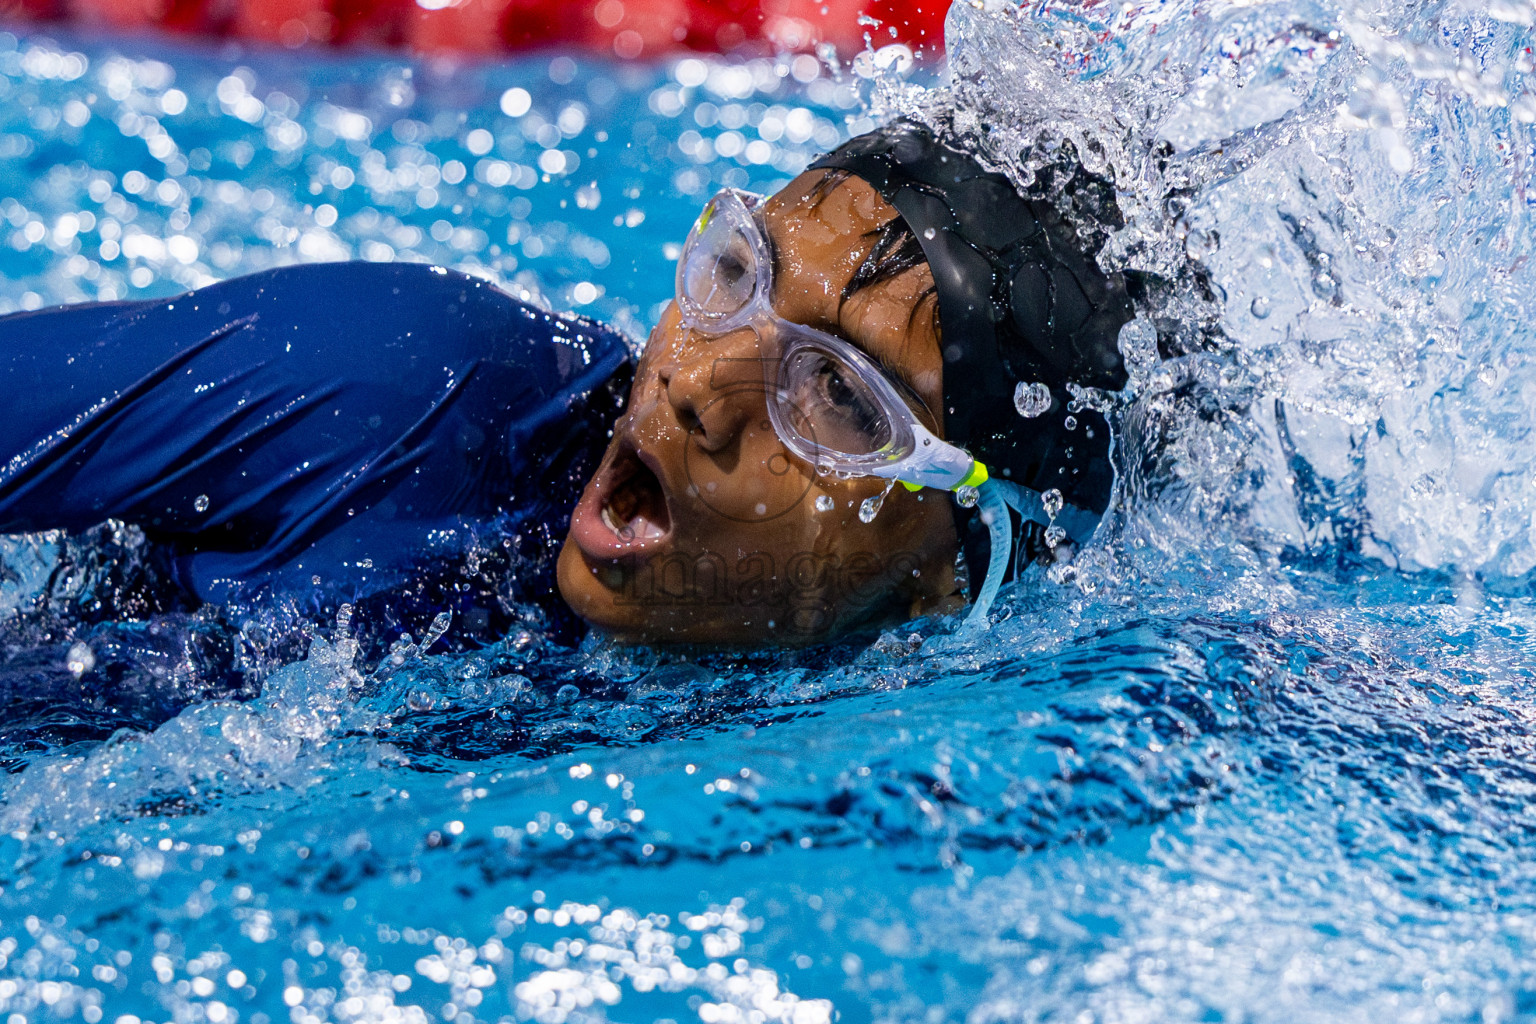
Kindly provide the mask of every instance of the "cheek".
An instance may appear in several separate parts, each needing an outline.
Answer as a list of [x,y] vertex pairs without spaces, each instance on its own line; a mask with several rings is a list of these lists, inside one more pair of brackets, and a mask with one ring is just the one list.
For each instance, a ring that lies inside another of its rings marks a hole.
[[949,511],[938,492],[930,490],[920,495],[905,491],[899,486],[888,493],[869,523],[861,522],[857,500],[848,511],[847,520],[833,541],[832,547],[842,561],[867,563],[872,559],[881,566],[881,574],[890,587],[904,582],[911,569],[929,561],[945,547],[946,528],[951,529]]
[[930,410],[937,412],[942,403],[943,363],[938,335],[934,325],[935,305],[921,290],[930,278],[925,274],[909,273],[893,281],[861,290],[841,307],[839,325],[842,332],[882,362],[900,367]]
[[931,408],[938,408],[942,403],[942,370],[936,368],[931,370],[924,370],[913,374],[913,381],[917,390]]
[[786,451],[764,413],[742,427],[735,459],[712,459],[690,446],[684,450],[684,473],[691,495],[706,511],[699,531],[728,540],[732,549],[771,543],[769,535],[779,535],[788,527],[792,535],[814,506],[815,493],[809,472]]

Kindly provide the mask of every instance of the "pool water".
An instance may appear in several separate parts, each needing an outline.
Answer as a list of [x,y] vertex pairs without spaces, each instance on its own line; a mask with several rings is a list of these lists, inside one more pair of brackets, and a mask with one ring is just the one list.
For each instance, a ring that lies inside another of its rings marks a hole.
[[[1020,143],[1061,137],[1118,186],[1124,215],[1102,259],[1166,281],[1121,338],[1133,385],[1113,402],[1122,500],[1073,567],[1025,576],[981,636],[923,619],[856,646],[733,655],[623,649],[591,637],[576,651],[530,629],[485,650],[373,657],[340,621],[286,654],[255,639],[280,622],[238,622],[252,685],[230,685],[200,637],[225,625],[208,610],[158,604],[133,530],[4,540],[0,581],[8,719],[0,739],[0,1005],[8,1021],[788,1021],[1498,1021],[1536,1018],[1536,757],[1532,303],[1533,97],[1529,5],[1158,2],[1119,4],[959,5],[949,21],[950,117],[1023,183],[1035,172]],[[520,295],[614,320],[640,339],[670,291],[670,261],[701,201],[722,184],[772,190],[819,152],[891,109],[933,109],[926,85],[793,59],[628,65],[551,55],[472,66],[0,34],[0,306],[161,294],[283,262],[347,258],[431,260],[483,274]]]

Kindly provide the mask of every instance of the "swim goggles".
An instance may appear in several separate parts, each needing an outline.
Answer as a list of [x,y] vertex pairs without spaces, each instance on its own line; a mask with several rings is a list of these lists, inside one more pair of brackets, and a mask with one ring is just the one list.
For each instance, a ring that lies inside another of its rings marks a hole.
[[676,299],[684,326],[710,337],[750,327],[766,342],[778,341],[778,359],[763,358],[768,411],[775,432],[791,453],[825,474],[878,477],[900,482],[910,490],[932,487],[960,492],[963,504],[975,504],[991,535],[991,553],[986,577],[967,617],[967,626],[984,626],[1012,554],[1013,534],[1008,509],[1051,529],[1059,529],[1060,495],[1052,503],[1037,492],[1005,480],[991,479],[985,466],[963,450],[939,438],[922,424],[910,403],[870,356],[841,338],[782,318],[772,308],[772,258],[760,219],[764,196],[725,188],[706,205],[684,244],[677,268]]
[[677,300],[684,326],[711,337],[750,327],[765,341],[778,341],[778,359],[764,359],[769,416],[774,429],[789,451],[824,474],[871,476],[900,481],[913,491],[926,486],[950,490],[982,484],[988,477],[985,466],[927,429],[895,385],[870,356],[840,337],[783,319],[772,309],[772,260],[759,219],[763,196],[726,188],[706,205],[683,247],[677,270]]

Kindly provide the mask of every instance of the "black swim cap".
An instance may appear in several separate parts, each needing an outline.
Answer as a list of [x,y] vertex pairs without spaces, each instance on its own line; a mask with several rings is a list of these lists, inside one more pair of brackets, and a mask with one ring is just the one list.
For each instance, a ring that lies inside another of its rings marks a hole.
[[[1133,315],[1123,277],[1104,273],[1086,249],[1075,228],[1048,199],[1022,197],[1010,181],[914,121],[900,121],[856,138],[810,166],[842,170],[864,179],[898,210],[915,235],[931,268],[936,286],[943,353],[944,434],[986,464],[991,473],[1038,491],[1059,490],[1066,503],[1101,515],[1108,506],[1113,482],[1108,425],[1102,415],[1088,408],[1069,413],[1067,384],[1113,391],[1128,381],[1117,343],[1119,330]],[[1014,402],[1019,384],[1041,384],[1050,391],[1050,407],[1034,418],[1023,418]],[[1104,187],[1074,163],[1064,188]]]

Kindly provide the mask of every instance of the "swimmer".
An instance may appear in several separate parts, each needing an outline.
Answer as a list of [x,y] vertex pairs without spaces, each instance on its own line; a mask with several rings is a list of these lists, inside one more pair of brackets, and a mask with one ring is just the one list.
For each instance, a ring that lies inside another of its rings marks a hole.
[[[848,142],[769,198],[727,189],[708,202],[681,252],[676,290],[635,367],[618,333],[590,320],[542,313],[469,276],[415,265],[326,264],[281,268],[159,301],[75,305],[0,318],[0,380],[29,399],[0,423],[0,532],[81,529],[110,517],[135,523],[164,550],[172,577],[205,601],[239,600],[253,593],[310,593],[317,608],[385,593],[424,595],[494,635],[520,601],[553,603],[548,574],[579,618],[626,641],[716,644],[805,643],[964,607],[981,623],[1000,583],[1027,558],[1059,558],[1086,540],[1111,499],[1110,434],[1102,415],[1074,400],[1072,387],[1118,390],[1127,380],[1115,340],[1132,311],[1126,281],[1100,271],[1072,219],[1042,197],[1023,196],[958,146],[913,122],[899,122]],[[507,582],[423,587],[423,567],[487,548],[507,553]],[[1063,179],[1069,195],[1104,188],[1078,169]]]

